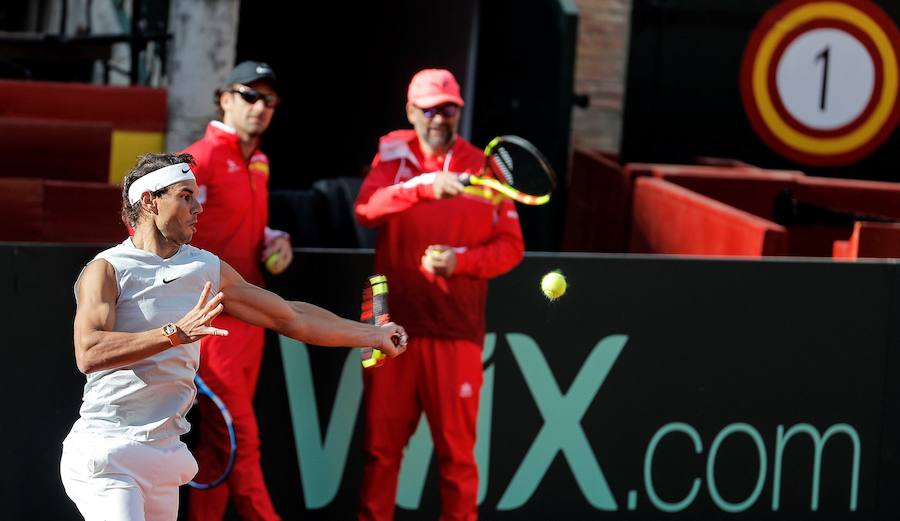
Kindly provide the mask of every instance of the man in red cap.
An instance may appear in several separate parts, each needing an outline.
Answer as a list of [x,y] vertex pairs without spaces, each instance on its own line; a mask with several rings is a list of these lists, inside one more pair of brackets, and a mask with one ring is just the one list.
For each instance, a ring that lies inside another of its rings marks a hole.
[[384,136],[356,201],[355,213],[361,225],[378,228],[375,271],[386,275],[390,282],[389,305],[392,317],[405,325],[412,339],[406,356],[364,372],[365,441],[364,475],[358,517],[362,520],[392,520],[402,451],[424,411],[428,420],[439,462],[442,520],[473,520],[477,518],[478,473],[474,453],[478,403],[482,379],[482,356],[488,279],[509,271],[522,259],[524,246],[518,217],[513,203],[488,189],[462,186],[458,173],[480,174],[484,160],[484,153],[457,134],[460,112],[464,104],[457,81],[448,70],[430,68],[416,73],[409,86],[406,113],[413,130],[397,130]]
[[[223,87],[215,91],[215,101],[221,120],[210,122],[204,137],[184,150],[194,156],[198,198],[205,210],[205,224],[199,227],[193,239],[194,245],[216,254],[231,265],[250,283],[263,286],[262,261],[272,273],[281,273],[292,261],[292,252],[288,234],[267,228],[269,159],[258,149],[261,136],[268,128],[279,100],[274,72],[267,63],[246,61],[234,66]],[[199,374],[212,390],[224,401],[232,416],[238,446],[232,471],[225,482],[208,490],[191,489],[188,504],[188,520],[193,521],[221,521],[230,499],[243,520],[279,521],[265,484],[260,463],[258,427],[253,407],[253,399],[262,360],[265,331],[224,313],[217,319],[216,326],[231,331],[228,337],[207,337],[202,340]],[[195,456],[200,467],[199,479],[203,482],[206,470],[220,468],[230,451],[228,432],[201,420]],[[215,407],[207,401],[200,401],[200,407]],[[204,414],[200,417],[213,417],[214,411]]]

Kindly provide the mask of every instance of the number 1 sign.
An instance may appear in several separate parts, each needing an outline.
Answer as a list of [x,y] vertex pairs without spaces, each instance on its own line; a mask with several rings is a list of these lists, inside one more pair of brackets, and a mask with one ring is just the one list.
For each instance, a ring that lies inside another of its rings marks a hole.
[[744,53],[741,74],[741,94],[746,113],[756,133],[777,153],[798,163],[816,166],[843,165],[854,163],[869,155],[892,133],[900,117],[898,60],[900,56],[900,32],[890,18],[877,6],[867,0],[795,0],[782,3],[766,13],[753,32]]

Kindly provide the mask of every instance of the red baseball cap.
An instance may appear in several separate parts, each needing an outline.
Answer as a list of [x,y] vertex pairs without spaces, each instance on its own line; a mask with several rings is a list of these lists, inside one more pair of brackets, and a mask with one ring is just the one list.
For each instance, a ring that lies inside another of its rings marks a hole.
[[408,101],[419,108],[431,108],[446,103],[453,103],[460,106],[465,105],[460,95],[460,87],[452,73],[444,69],[424,69],[414,75],[408,89]]

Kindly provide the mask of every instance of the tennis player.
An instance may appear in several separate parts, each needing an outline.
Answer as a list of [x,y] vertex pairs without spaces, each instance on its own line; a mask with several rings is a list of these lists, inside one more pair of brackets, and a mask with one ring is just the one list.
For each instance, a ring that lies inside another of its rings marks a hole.
[[[189,246],[202,208],[196,197],[198,187],[191,169],[191,155],[149,154],[141,157],[123,182],[123,218],[134,228],[134,236],[99,254],[85,267],[75,284],[77,307],[74,328],[76,366],[87,376],[80,416],[64,442],[60,471],[65,490],[87,521],[113,520],[176,521],[178,506],[178,487],[188,482],[198,470],[196,462],[179,437],[190,429],[185,417],[196,393],[193,381],[199,362],[199,340],[207,335],[224,336],[229,333],[212,325],[212,320],[224,310],[238,318],[304,342],[326,346],[376,347],[389,356],[398,356],[405,348],[406,331],[392,323],[379,327],[343,319],[323,309],[303,302],[288,302],[245,281],[233,268],[209,252]],[[395,347],[391,337],[399,335],[401,343]]]

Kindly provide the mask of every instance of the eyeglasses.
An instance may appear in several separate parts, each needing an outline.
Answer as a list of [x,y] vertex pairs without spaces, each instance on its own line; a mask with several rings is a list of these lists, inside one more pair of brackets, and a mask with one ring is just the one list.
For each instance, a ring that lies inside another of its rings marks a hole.
[[452,104],[449,104],[440,106],[428,108],[420,108],[423,114],[426,118],[431,119],[440,113],[445,118],[451,118],[455,116],[459,113],[459,106]]
[[274,108],[279,104],[280,100],[277,95],[271,94],[267,95],[248,87],[232,89],[228,92],[239,94],[244,101],[250,104],[254,104],[262,99],[267,108]]

